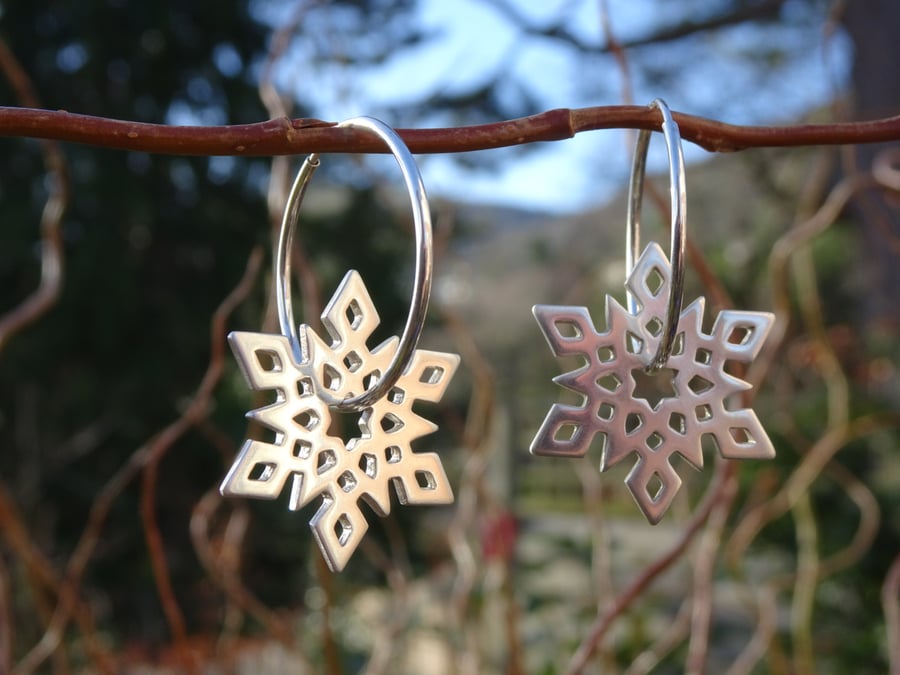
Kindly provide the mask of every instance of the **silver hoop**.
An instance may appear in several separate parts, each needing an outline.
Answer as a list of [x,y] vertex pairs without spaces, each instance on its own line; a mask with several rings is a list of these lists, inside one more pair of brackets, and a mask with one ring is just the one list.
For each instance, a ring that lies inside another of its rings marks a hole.
[[[647,370],[654,371],[664,366],[671,355],[675,340],[683,301],[684,273],[684,259],[686,235],[686,193],[684,160],[679,129],[665,101],[658,98],[651,102],[650,107],[659,109],[662,115],[662,128],[668,157],[671,209],[671,237],[670,250],[671,278],[666,318],[656,355]],[[640,217],[647,156],[651,130],[640,130],[636,141],[630,180],[627,217],[626,252],[626,278],[630,275],[640,255]],[[638,312],[637,301],[629,291],[627,298],[629,310],[634,314]]]
[[[335,409],[357,411],[370,406],[385,395],[396,383],[411,361],[424,325],[430,295],[433,269],[433,245],[431,219],[424,185],[413,157],[404,142],[392,128],[377,119],[369,117],[355,117],[339,123],[337,127],[364,129],[375,134],[385,142],[400,167],[410,198],[414,219],[416,256],[413,288],[408,317],[396,351],[390,363],[377,381],[360,394],[345,398],[337,398],[324,391],[316,393],[328,406]],[[318,153],[312,153],[306,159],[300,169],[290,191],[281,226],[276,254],[275,276],[277,309],[281,332],[287,337],[298,362],[304,357],[293,316],[291,300],[291,275],[290,254],[300,206],[307,184],[320,164]]]

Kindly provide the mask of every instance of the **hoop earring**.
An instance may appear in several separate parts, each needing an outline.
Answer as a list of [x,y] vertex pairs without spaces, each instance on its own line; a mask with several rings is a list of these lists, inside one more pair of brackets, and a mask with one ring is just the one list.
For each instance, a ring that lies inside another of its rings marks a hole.
[[[295,330],[291,302],[290,250],[302,198],[310,178],[320,164],[318,154],[310,154],[301,166],[289,195],[277,244],[275,272],[276,296],[281,336],[235,331],[227,337],[250,388],[277,392],[273,404],[248,412],[247,416],[275,433],[274,443],[247,439],[219,489],[223,495],[276,499],[291,477],[290,510],[297,510],[318,498],[322,502],[309,524],[331,571],[342,570],[369,527],[358,503],[363,498],[381,517],[390,513],[389,483],[402,504],[448,504],[454,497],[438,454],[412,452],[411,441],[437,430],[437,426],[412,411],[414,401],[440,401],[459,363],[459,355],[415,349],[425,321],[431,285],[433,248],[430,215],[424,187],[414,159],[400,137],[388,126],[373,118],[359,117],[342,122],[337,126],[367,130],[384,141],[398,163],[411,199],[416,235],[416,264],[410,309],[401,338],[392,337],[371,350],[365,345],[379,323],[378,313],[358,272],[350,269],[320,317],[330,338],[330,345],[305,323]],[[360,436],[347,440],[329,434],[333,412],[359,412]]]
[[604,438],[600,471],[605,471],[635,452],[638,458],[624,482],[649,522],[656,524],[670,506],[682,482],[670,461],[676,452],[698,470],[703,466],[702,437],[711,436],[724,459],[768,459],[775,456],[774,448],[752,408],[726,409],[726,400],[752,388],[749,383],[724,371],[725,361],[751,362],[760,352],[775,317],[771,313],[728,310],[720,312],[709,335],[701,328],[706,299],[699,297],[683,310],[686,193],[680,133],[665,102],[657,98],[650,105],[661,111],[669,165],[671,205],[671,263],[658,244],[651,242],[640,254],[640,211],[650,130],[641,130],[636,141],[630,184],[627,223],[627,309],[606,295],[606,330],[598,333],[586,307],[535,305],[532,311],[555,357],[582,357],[584,366],[553,378],[554,382],[583,396],[582,406],[553,404],[529,448],[534,455],[584,457],[595,435]]

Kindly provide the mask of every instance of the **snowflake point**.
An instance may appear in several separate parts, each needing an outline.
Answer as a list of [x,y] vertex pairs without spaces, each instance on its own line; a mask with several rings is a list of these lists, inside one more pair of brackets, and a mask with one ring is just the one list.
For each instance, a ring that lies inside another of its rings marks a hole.
[[299,510],[317,499],[321,501],[309,524],[331,570],[341,571],[369,528],[359,502],[364,500],[380,515],[388,515],[391,505],[388,486],[393,484],[401,504],[443,504],[453,501],[452,491],[438,454],[413,452],[411,442],[434,431],[438,426],[412,411],[415,401],[439,402],[460,363],[457,354],[418,350],[389,393],[361,412],[358,419],[360,436],[347,440],[330,435],[333,413],[320,394],[339,398],[361,393],[384,373],[400,342],[394,336],[371,350],[366,343],[380,320],[360,275],[353,270],[347,274],[321,316],[331,344],[306,325],[299,326],[297,356],[286,336],[234,332],[228,337],[248,384],[255,390],[275,390],[276,402],[246,414],[275,433],[276,443],[247,440],[219,489],[224,495],[276,499],[291,478],[289,509]]
[[634,453],[638,457],[625,482],[649,521],[656,523],[670,506],[682,482],[669,460],[677,452],[695,468],[702,468],[702,438],[710,435],[723,458],[772,458],[775,449],[751,408],[725,409],[725,400],[752,387],[748,382],[724,371],[726,361],[751,362],[759,353],[775,318],[771,313],[729,310],[719,313],[709,335],[701,327],[706,302],[701,296],[688,305],[680,314],[672,353],[664,367],[649,372],[662,336],[671,279],[671,266],[661,247],[653,242],[645,248],[625,283],[637,309],[631,313],[610,295],[606,295],[606,331],[597,331],[585,307],[537,305],[532,311],[555,356],[582,356],[587,363],[553,378],[555,382],[583,396],[583,406],[552,405],[531,445],[532,454],[571,457],[584,456],[596,434],[604,439],[600,468],[602,472]]

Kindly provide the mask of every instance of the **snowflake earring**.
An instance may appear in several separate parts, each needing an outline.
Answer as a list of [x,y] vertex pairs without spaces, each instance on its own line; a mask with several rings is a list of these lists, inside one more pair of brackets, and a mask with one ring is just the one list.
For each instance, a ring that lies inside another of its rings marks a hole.
[[684,267],[686,191],[680,133],[666,104],[659,98],[650,104],[660,110],[669,163],[672,220],[670,261],[656,243],[650,243],[638,257],[640,245],[639,222],[650,130],[640,130],[635,147],[629,195],[626,265],[627,309],[607,294],[605,307],[607,330],[598,333],[586,307],[536,305],[532,312],[556,357],[580,356],[586,362],[582,367],[554,378],[554,382],[583,396],[582,406],[553,404],[530,446],[534,455],[584,457],[596,433],[603,437],[601,472],[636,452],[637,460],[624,482],[649,522],[657,524],[671,504],[682,482],[670,459],[677,452],[698,470],[702,465],[701,439],[711,435],[721,455],[728,459],[766,459],[774,457],[774,448],[752,409],[727,405],[736,395],[752,388],[749,383],[725,371],[725,361],[750,362],[758,355],[775,317],[770,312],[720,311],[709,335],[701,327],[706,300],[701,296],[682,311]]
[[[382,517],[392,508],[388,488],[391,483],[401,504],[448,504],[454,498],[438,454],[412,452],[411,442],[438,429],[412,410],[415,401],[439,402],[460,361],[458,355],[415,349],[425,321],[431,285],[433,247],[430,216],[424,185],[412,156],[400,137],[387,124],[362,116],[345,121],[337,126],[368,130],[387,144],[400,167],[411,200],[416,232],[416,259],[414,285],[409,313],[401,338],[392,337],[370,350],[366,343],[379,323],[378,313],[358,272],[349,270],[321,317],[331,341],[326,341],[304,323],[296,332],[291,303],[290,250],[303,192],[320,161],[317,154],[307,156],[290,191],[276,251],[275,282],[281,336],[235,331],[227,336],[243,373],[252,390],[275,390],[275,402],[246,415],[275,433],[274,443],[247,439],[220,488],[222,495],[276,499],[291,478],[289,509],[297,510],[316,499],[321,504],[309,523],[330,570],[342,570],[369,527],[358,503],[362,498]],[[330,426],[334,412],[359,412],[359,436],[348,440],[331,435]]]

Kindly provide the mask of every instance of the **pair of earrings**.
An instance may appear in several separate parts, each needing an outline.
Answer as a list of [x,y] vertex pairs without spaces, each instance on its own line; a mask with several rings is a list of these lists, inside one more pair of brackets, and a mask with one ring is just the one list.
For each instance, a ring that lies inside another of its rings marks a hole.
[[[412,410],[415,401],[440,401],[459,363],[458,355],[417,349],[427,310],[433,269],[431,222],[424,186],[411,153],[393,129],[374,118],[358,117],[338,125],[374,133],[389,147],[401,170],[410,198],[415,223],[416,261],[410,310],[402,333],[371,349],[366,345],[380,319],[358,272],[349,271],[321,316],[329,339],[324,339],[304,323],[296,331],[291,306],[290,248],[303,193],[320,160],[315,153],[305,159],[289,195],[276,250],[275,279],[280,335],[233,331],[228,339],[251,389],[275,391],[274,402],[247,415],[274,433],[274,441],[247,440],[220,487],[223,495],[276,499],[291,480],[289,508],[295,511],[315,500],[321,501],[309,524],[330,569],[342,570],[369,527],[358,503],[362,498],[382,517],[390,512],[389,484],[402,504],[448,504],[454,497],[438,454],[412,452],[412,442],[438,428]],[[725,361],[751,362],[759,353],[774,317],[769,313],[722,311],[708,335],[701,330],[705,299],[699,298],[682,311],[685,237],[684,165],[678,128],[664,102],[658,99],[650,105],[661,110],[669,163],[672,203],[671,262],[655,242],[640,252],[639,219],[650,131],[641,131],[637,140],[630,187],[627,254],[627,308],[606,296],[606,330],[598,333],[586,307],[536,305],[532,312],[556,357],[580,356],[584,365],[553,380],[583,397],[581,406],[553,404],[531,445],[533,455],[584,457],[595,435],[603,437],[602,471],[636,452],[638,459],[625,482],[648,521],[658,523],[682,483],[670,460],[678,452],[696,468],[702,467],[701,438],[710,434],[725,458],[771,458],[774,448],[751,408],[726,409],[726,402],[751,385],[724,370]],[[333,413],[359,412],[359,436],[348,440],[329,434]]]

